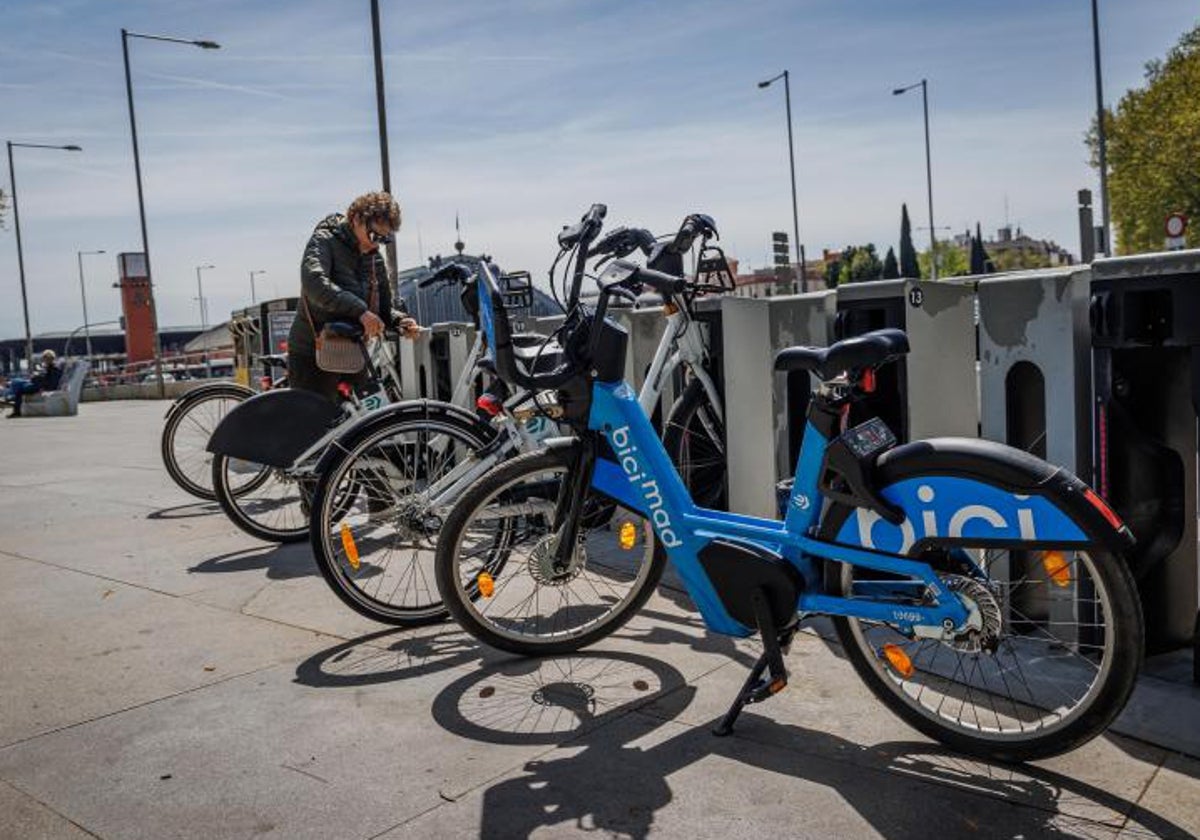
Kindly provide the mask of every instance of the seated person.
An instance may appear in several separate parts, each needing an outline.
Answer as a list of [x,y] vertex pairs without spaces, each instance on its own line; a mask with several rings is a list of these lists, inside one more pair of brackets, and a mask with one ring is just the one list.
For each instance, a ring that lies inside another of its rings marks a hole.
[[13,404],[13,411],[7,416],[19,418],[24,397],[29,394],[45,391],[52,391],[58,389],[62,376],[62,370],[57,364],[56,355],[53,350],[46,349],[42,354],[42,370],[34,375],[30,380],[15,378],[11,381],[10,386]]

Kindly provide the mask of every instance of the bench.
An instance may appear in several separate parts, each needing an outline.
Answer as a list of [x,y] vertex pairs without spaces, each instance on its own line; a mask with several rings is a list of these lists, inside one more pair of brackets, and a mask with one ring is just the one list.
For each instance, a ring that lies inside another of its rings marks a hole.
[[39,416],[73,416],[77,414],[81,393],[90,364],[86,359],[71,359],[62,363],[63,371],[58,390],[44,391],[25,396],[22,406],[22,416],[30,417]]

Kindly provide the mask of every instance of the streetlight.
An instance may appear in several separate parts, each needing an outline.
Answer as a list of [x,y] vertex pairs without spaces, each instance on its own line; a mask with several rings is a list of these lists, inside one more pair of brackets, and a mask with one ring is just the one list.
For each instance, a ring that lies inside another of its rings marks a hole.
[[800,266],[801,284],[801,292],[808,292],[805,253],[804,247],[800,242],[798,226],[798,205],[797,205],[793,139],[790,100],[789,70],[785,70],[776,76],[758,83],[759,89],[765,89],[780,78],[784,79],[787,121],[793,214],[795,249]]
[[922,91],[924,118],[925,143],[927,170],[927,185],[930,235],[931,245],[931,272],[933,281],[937,279],[937,258],[935,228],[933,217],[933,201],[931,171],[930,141],[927,90],[927,79],[922,79],[918,83],[895,89],[891,92],[896,96],[901,95],[919,86]]
[[1103,231],[1103,253],[1110,256],[1113,252],[1111,243],[1110,212],[1108,188],[1106,149],[1106,134],[1104,118],[1098,13],[1096,0],[1092,0],[1092,19],[1096,97],[1098,153],[1100,174],[1100,190],[1103,209],[1102,219]]
[[207,264],[195,267],[196,272],[198,292],[197,300],[200,308],[201,324],[202,328],[207,326],[206,310],[205,301],[203,294],[201,273],[203,270],[214,269],[215,265]]
[[49,145],[6,141],[12,197],[12,203],[17,249],[26,341],[26,361],[27,371],[32,373],[33,357],[33,347],[30,326],[25,277],[15,174],[13,163],[13,147],[25,148],[48,149],[79,152],[83,149],[76,145]]
[[252,297],[252,304],[256,302],[256,297],[254,279],[256,275],[268,273],[265,270],[251,270],[249,273],[250,282]]
[[161,343],[158,326],[156,299],[154,293],[145,211],[130,66],[128,40],[132,38],[193,45],[202,49],[219,49],[219,44],[206,40],[192,40],[166,36],[137,33],[121,28],[124,65],[138,201],[141,233],[147,280],[151,292],[149,298],[152,322],[154,326],[154,342],[155,368],[160,398],[165,397],[165,386],[162,367]]
[[93,356],[93,351],[90,336],[90,332],[86,301],[86,296],[82,256],[87,255],[98,255],[105,254],[106,250],[94,250],[92,251],[77,251],[77,255],[79,270],[79,275],[83,312],[85,337],[86,343],[86,351],[89,359]]

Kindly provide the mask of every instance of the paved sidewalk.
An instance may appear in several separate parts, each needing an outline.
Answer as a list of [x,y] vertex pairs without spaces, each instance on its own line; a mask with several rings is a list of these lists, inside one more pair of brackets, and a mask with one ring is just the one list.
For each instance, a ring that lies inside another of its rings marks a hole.
[[[1113,734],[1062,758],[1014,769],[950,755],[899,722],[872,699],[837,652],[813,634],[801,636],[788,659],[794,678],[789,690],[744,714],[735,736],[719,740],[708,733],[745,675],[754,645],[705,634],[678,594],[665,589],[617,636],[577,656],[532,663],[483,650],[451,626],[401,632],[360,619],[342,607],[317,574],[306,545],[275,547],[240,534],[217,510],[176,490],[160,465],[158,447],[164,402],[85,403],[78,417],[0,421],[0,838],[221,838],[636,837],[1188,837],[1200,835],[1200,761]],[[1179,729],[1200,730],[1195,720],[1175,722]]]

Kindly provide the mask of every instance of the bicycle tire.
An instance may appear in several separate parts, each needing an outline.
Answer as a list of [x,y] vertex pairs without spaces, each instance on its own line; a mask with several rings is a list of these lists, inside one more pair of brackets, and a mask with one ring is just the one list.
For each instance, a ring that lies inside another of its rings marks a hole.
[[177,486],[194,497],[207,501],[215,501],[216,497],[211,481],[210,455],[203,450],[193,456],[185,456],[184,461],[200,460],[193,476],[181,463],[179,436],[186,420],[196,425],[195,433],[207,438],[224,412],[211,425],[206,422],[207,418],[199,418],[195,416],[198,409],[206,403],[218,400],[241,402],[255,394],[251,389],[232,383],[212,383],[193,390],[174,403],[168,413],[160,439],[160,452],[166,471]]
[[[214,492],[217,501],[226,515],[239,529],[263,541],[279,543],[297,543],[307,539],[309,530],[305,508],[307,499],[303,480],[288,476],[287,471],[264,466],[258,474],[243,487],[232,487],[229,477],[229,464],[236,460],[222,454],[214,454],[212,464]],[[272,479],[284,487],[295,484],[295,491],[288,489],[280,497],[263,501],[255,496],[258,490],[272,486]],[[273,525],[259,519],[263,515],[255,512],[258,507],[273,509],[288,516],[286,526]],[[290,506],[294,504],[299,506],[302,515],[298,517],[291,516]]]
[[[523,455],[495,466],[460,497],[445,520],[434,563],[439,590],[452,617],[473,636],[491,647],[524,656],[541,656],[573,652],[601,640],[619,628],[646,602],[662,575],[666,554],[648,522],[630,510],[627,521],[641,520],[641,558],[628,591],[586,629],[563,631],[559,613],[546,633],[540,632],[540,617],[533,620],[534,633],[520,633],[497,624],[502,617],[490,618],[475,606],[480,599],[493,604],[492,596],[481,595],[478,583],[464,587],[460,568],[461,546],[466,530],[486,503],[525,479],[551,472],[568,472],[576,461],[575,446],[559,446]],[[551,586],[537,581],[532,567],[539,562],[532,548],[529,560],[519,558],[512,564],[511,547],[501,557],[494,558],[486,568],[498,577],[505,568],[527,568],[534,586],[547,589]],[[609,528],[612,522],[623,518],[614,514],[615,502],[598,494],[593,496],[602,513],[594,518],[599,528]],[[527,522],[511,522],[505,517],[503,526],[514,530],[521,527],[532,528]],[[617,562],[608,566],[595,564],[610,576],[619,571]],[[581,578],[588,561],[581,561],[575,579]],[[570,599],[567,595],[562,614],[571,615]],[[497,583],[495,591],[498,595],[505,584]],[[600,591],[589,578],[588,582],[599,596]],[[534,520],[534,515],[522,514],[522,519]],[[548,484],[545,496],[555,490]],[[639,540],[635,525],[634,544]],[[551,504],[543,496],[541,505]],[[467,580],[479,580],[468,573]]]
[[[696,503],[701,507],[723,509],[727,502],[728,471],[724,445],[724,426],[719,414],[711,408],[707,392],[698,378],[693,377],[671,407],[662,436],[664,447]],[[715,445],[712,439],[713,432],[720,437],[719,445]]]
[[[436,595],[437,589],[421,571],[420,542],[437,536],[422,529],[419,535],[405,524],[412,515],[393,523],[394,541],[387,550],[388,554],[405,539],[416,544],[409,568],[397,571],[387,559],[382,562],[364,562],[358,553],[365,533],[373,529],[369,497],[367,501],[366,523],[359,514],[353,527],[347,522],[360,491],[365,488],[368,495],[382,483],[369,474],[365,478],[355,470],[371,470],[370,464],[355,468],[372,459],[413,455],[394,442],[400,435],[445,434],[468,450],[477,452],[495,438],[495,429],[454,406],[422,401],[392,416],[354,428],[348,437],[336,440],[318,467],[319,476],[312,496],[309,520],[309,536],[316,562],[325,581],[342,602],[365,617],[394,626],[419,626],[441,622],[448,616],[440,597],[420,603],[397,603],[395,595],[412,596],[424,591]],[[391,507],[400,511],[415,494],[390,496]],[[420,475],[419,464],[410,463],[412,480],[429,480],[429,469]],[[349,558],[343,528],[355,550],[353,563]],[[381,597],[388,579],[395,580],[387,598]],[[381,448],[390,440],[396,449],[391,453]],[[373,593],[360,584],[374,581]]]
[[[1134,687],[1142,653],[1144,630],[1136,586],[1124,558],[1114,553],[1062,548],[1060,555],[1076,557],[1066,568],[1071,585],[1096,594],[1094,611],[1107,622],[1079,624],[1075,631],[1087,642],[1060,637],[1053,607],[1018,589],[1042,575],[1048,589],[1054,586],[1050,564],[1039,572],[1037,562],[1058,549],[1044,541],[1027,550],[1000,549],[961,539],[954,544],[959,551],[1008,552],[1008,561],[1028,570],[1016,583],[990,579],[998,612],[1011,632],[998,642],[989,657],[978,650],[966,657],[954,645],[932,640],[900,642],[904,638],[886,625],[839,616],[832,619],[840,642],[857,674],[884,705],[917,730],[957,751],[994,760],[1016,762],[1040,759],[1070,751],[1104,731],[1122,709]],[[1058,693],[1052,699],[1060,703],[1071,671],[1089,673],[1081,664],[1098,655],[1098,648],[1104,651],[1095,682],[1088,686],[1079,704],[1062,714],[1050,707],[1040,712],[1058,715],[1058,723],[1025,727],[1052,696],[1033,693],[1051,687]],[[826,589],[847,596],[852,590],[855,566],[829,562]],[[839,525],[854,509],[836,502],[823,517],[821,538],[833,542]],[[945,553],[945,549],[916,543],[909,555],[924,558],[938,568],[953,562]],[[888,659],[885,638],[903,649],[911,674],[904,677]],[[1094,523],[1064,512],[1097,547],[1106,543]],[[1020,647],[1043,651],[1031,668],[1032,683],[1018,656]],[[936,697],[924,698],[926,688],[937,682],[949,688],[935,710],[931,707]],[[948,678],[949,663],[935,661],[947,649],[959,656]],[[986,572],[992,567],[986,553],[973,561]],[[949,720],[957,702],[961,720]],[[1046,609],[1045,628],[1039,626],[1041,609]],[[973,724],[965,713],[968,703],[974,711]],[[912,472],[903,479],[921,479],[921,472]],[[1045,675],[1050,667],[1059,669],[1052,678]],[[987,673],[997,674],[989,685]]]

